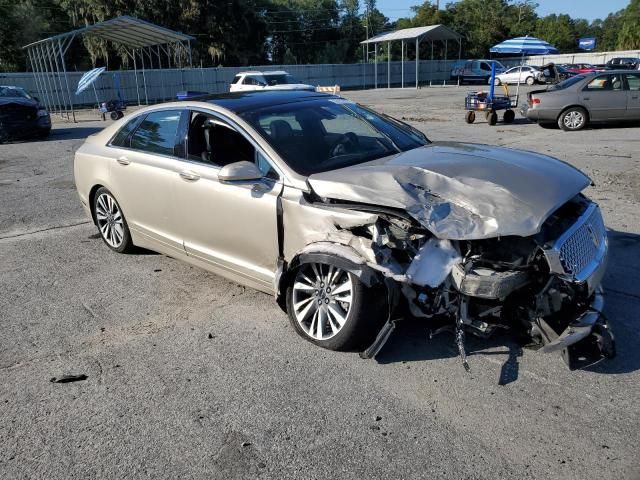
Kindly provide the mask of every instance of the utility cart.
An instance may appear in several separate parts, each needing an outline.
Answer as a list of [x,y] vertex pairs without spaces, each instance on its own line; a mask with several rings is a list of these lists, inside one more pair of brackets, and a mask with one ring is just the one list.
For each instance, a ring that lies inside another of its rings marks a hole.
[[489,125],[495,125],[498,120],[498,111],[504,110],[503,121],[508,124],[513,122],[515,118],[515,114],[514,110],[518,104],[518,92],[514,98],[509,96],[508,87],[503,85],[505,95],[495,95],[495,63],[492,62],[492,68],[489,92],[479,91],[468,93],[465,99],[465,121],[470,124],[474,122],[478,113],[483,113],[486,117],[487,121]]

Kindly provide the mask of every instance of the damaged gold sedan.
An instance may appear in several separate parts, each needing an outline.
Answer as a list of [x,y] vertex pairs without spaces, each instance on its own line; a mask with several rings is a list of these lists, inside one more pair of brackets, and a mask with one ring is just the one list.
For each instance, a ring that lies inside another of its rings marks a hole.
[[380,350],[399,318],[423,317],[431,329],[451,328],[465,365],[464,333],[485,337],[504,327],[545,352],[559,351],[572,369],[615,355],[614,339],[602,314],[603,301],[600,283],[606,266],[607,235],[599,207],[581,193],[591,183],[587,176],[564,162],[540,154],[484,145],[431,142],[413,127],[336,96],[305,92],[247,92],[147,107],[88,138],[75,155],[75,180],[81,200],[110,249],[127,253],[137,246],[164,253],[276,296],[299,335],[322,347],[337,350],[363,350],[362,356],[372,357]]

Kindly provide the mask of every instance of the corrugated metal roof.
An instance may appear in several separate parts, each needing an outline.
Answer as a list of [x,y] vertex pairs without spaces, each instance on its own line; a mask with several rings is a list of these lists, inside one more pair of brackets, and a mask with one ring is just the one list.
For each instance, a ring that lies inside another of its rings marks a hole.
[[443,25],[432,25],[429,26],[409,28],[381,34],[364,41],[360,42],[361,44],[372,43],[378,43],[390,41],[413,39],[426,39],[439,41],[450,40],[460,40],[463,36]]
[[55,40],[60,40],[81,35],[91,36],[136,48],[194,40],[193,37],[129,16],[121,16],[106,21],[37,41],[23,47],[25,48]]

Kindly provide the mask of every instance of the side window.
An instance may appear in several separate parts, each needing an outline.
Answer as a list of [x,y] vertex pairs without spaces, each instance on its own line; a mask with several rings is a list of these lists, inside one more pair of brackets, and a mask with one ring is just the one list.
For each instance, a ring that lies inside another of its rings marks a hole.
[[181,114],[181,110],[168,110],[164,111],[153,112],[147,115],[132,135],[130,144],[131,148],[151,153],[155,153],[165,155],[174,155],[174,150],[176,146],[176,140]]
[[592,91],[618,91],[623,90],[623,83],[620,75],[614,74],[610,75],[602,75],[595,78],[585,87],[585,90]]
[[248,85],[254,85],[258,86],[264,84],[263,80],[262,82],[258,77],[249,75],[247,76],[246,76],[243,82],[243,84]]
[[634,91],[640,91],[640,74],[626,74],[626,77],[628,85],[629,90]]
[[135,129],[144,117],[145,116],[138,116],[125,124],[116,134],[111,140],[110,145],[114,146],[123,147],[129,147],[129,139],[130,135]]
[[491,71],[491,65],[485,62],[481,62],[480,64],[480,68],[485,71]]
[[188,132],[187,158],[192,161],[201,162],[212,166],[221,167],[228,164],[243,161],[255,162],[263,175],[272,178],[279,178],[266,158],[260,154],[246,138],[232,127],[214,116],[199,112],[192,112]]
[[240,75],[236,75],[233,79],[231,83],[233,84],[237,84],[239,81],[241,77]]

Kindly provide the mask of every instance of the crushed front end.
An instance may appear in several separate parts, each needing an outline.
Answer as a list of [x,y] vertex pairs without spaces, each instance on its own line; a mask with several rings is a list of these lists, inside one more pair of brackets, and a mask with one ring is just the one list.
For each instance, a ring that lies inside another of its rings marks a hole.
[[[398,290],[400,317],[409,312],[412,316],[430,319],[432,331],[453,330],[465,367],[465,333],[485,338],[499,329],[511,330],[523,343],[546,353],[560,352],[570,369],[581,368],[615,355],[614,339],[602,311],[603,297],[600,285],[606,267],[608,242],[605,226],[598,206],[582,195],[578,195],[557,210],[546,220],[538,234],[529,237],[507,236],[475,240],[441,240],[407,215],[403,218],[378,208],[376,223],[349,229],[359,239],[366,239],[374,255],[368,265],[393,281]],[[382,331],[379,338],[388,339],[389,332]],[[379,341],[372,354],[382,348]]]

